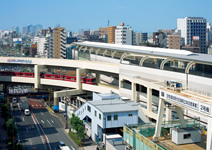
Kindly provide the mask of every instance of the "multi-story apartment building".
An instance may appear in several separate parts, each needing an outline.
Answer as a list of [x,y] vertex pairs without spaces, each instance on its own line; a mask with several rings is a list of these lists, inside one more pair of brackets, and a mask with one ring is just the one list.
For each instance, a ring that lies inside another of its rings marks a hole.
[[185,39],[184,40],[185,45],[192,45],[192,40],[193,36],[199,36],[200,44],[200,53],[207,53],[206,42],[206,19],[205,19],[201,17],[187,17],[183,18],[177,19],[177,30],[180,31],[181,37]]
[[135,45],[135,34],[130,26],[124,26],[124,23],[121,23],[120,26],[116,26],[115,33],[115,44],[130,45]]
[[56,27],[55,29],[54,27],[53,34],[53,58],[59,58],[66,59],[66,35],[65,28],[63,27]]
[[135,37],[136,41],[136,45],[140,45],[139,44],[147,41],[148,40],[147,35],[147,33],[138,32],[134,33],[136,34],[136,39]]
[[180,46],[181,42],[180,44],[181,39],[180,35],[168,35],[167,38],[167,44],[168,48],[173,49],[180,49],[180,48],[181,44]]
[[116,26],[109,26],[107,31],[108,35],[108,43],[115,43],[115,32]]

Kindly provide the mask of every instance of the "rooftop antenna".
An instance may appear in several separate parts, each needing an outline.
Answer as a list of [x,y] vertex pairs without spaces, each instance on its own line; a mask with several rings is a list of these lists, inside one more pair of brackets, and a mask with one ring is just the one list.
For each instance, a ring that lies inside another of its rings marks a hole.
[[108,27],[110,22],[108,18]]

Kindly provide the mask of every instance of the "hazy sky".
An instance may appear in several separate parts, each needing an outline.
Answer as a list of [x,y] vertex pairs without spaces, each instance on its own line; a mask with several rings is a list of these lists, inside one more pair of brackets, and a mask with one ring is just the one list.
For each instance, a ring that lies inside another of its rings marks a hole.
[[58,24],[63,27],[66,27],[67,30],[71,30],[75,32],[78,32],[80,28],[95,30],[101,27],[106,27],[108,23],[108,20],[110,20],[110,24],[115,26],[120,24],[120,22],[124,22],[126,25],[130,25],[135,31],[140,32],[153,32],[159,29],[167,29],[176,28],[177,22],[177,18],[183,18],[187,16],[196,17],[202,17],[206,18],[208,22],[212,22],[212,0],[0,0],[0,30],[5,29],[10,29],[15,26],[19,26],[21,29],[28,24],[40,24],[47,28],[48,26],[53,27]]

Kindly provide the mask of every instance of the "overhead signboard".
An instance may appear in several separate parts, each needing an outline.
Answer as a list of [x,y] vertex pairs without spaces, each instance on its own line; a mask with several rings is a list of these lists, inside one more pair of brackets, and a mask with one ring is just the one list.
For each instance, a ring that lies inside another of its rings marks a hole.
[[32,60],[28,60],[16,59],[7,59],[8,64],[9,63],[13,63],[26,64],[32,64]]
[[183,96],[170,92],[164,90],[160,90],[160,98],[161,98],[167,101],[180,107],[181,107],[194,110],[203,114],[207,115],[211,115],[211,105],[210,105],[206,103],[201,102],[200,100],[196,100],[192,98],[190,98]]

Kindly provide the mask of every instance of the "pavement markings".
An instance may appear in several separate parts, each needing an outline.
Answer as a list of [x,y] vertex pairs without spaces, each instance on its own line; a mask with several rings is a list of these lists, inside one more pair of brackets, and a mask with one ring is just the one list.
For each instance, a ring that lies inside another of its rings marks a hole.
[[30,138],[29,141],[32,146],[32,142]]
[[54,123],[54,122],[51,118],[51,122]]
[[73,147],[73,146],[70,147],[74,150],[75,150]]
[[24,121],[24,117],[22,117],[23,122]]
[[45,123],[43,122],[45,121],[41,120],[42,123]]
[[52,127],[52,125],[49,121],[49,120],[46,121],[49,123]]
[[42,111],[41,114],[43,115]]

